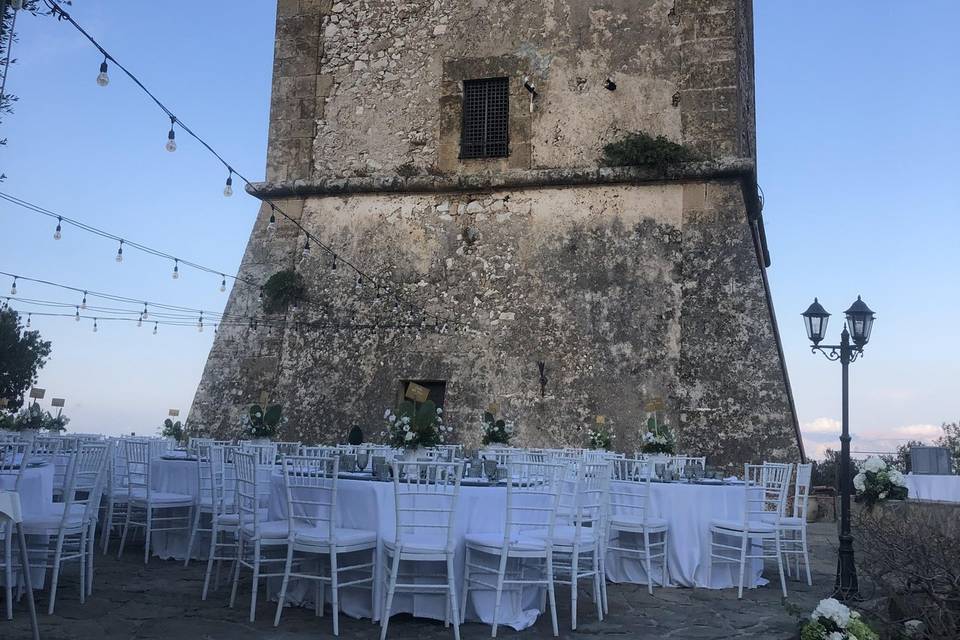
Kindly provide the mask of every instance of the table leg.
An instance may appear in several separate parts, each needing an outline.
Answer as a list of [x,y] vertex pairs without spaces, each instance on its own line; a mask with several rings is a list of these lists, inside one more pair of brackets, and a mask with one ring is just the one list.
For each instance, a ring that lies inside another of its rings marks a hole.
[[40,640],[39,631],[30,572],[30,568],[27,548],[21,523],[17,523],[16,528],[17,528],[18,542],[20,552],[21,566],[24,583],[26,587],[29,611],[31,619],[31,625],[34,640]]

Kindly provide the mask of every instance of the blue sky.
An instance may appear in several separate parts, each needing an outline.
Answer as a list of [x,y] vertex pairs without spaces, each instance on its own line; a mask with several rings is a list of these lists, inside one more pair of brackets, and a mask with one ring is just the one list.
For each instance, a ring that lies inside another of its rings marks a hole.
[[[799,316],[815,294],[834,315],[831,333],[838,333],[842,312],[860,293],[878,315],[873,342],[851,373],[854,450],[888,449],[905,437],[932,438],[942,421],[960,418],[956,394],[960,368],[955,320],[960,314],[960,271],[955,254],[960,228],[960,190],[954,151],[959,147],[960,47],[951,29],[960,19],[960,4],[947,0],[826,3],[757,1],[755,9],[759,172],[766,199],[765,217],[773,264],[769,274],[800,417],[810,453],[837,442],[840,367],[809,353]],[[9,176],[0,190],[231,274],[236,271],[258,206],[238,188],[233,198],[222,197],[224,170],[182,134],[177,153],[164,152],[168,119],[113,68],[106,90],[94,84],[101,58],[75,31],[48,18],[21,18],[8,86],[21,100],[0,133],[10,140],[0,151],[0,169]],[[256,178],[263,175],[270,92],[275,2],[267,0],[238,4],[224,1],[148,3],[81,0],[70,12],[240,170]],[[103,323],[94,335],[91,321],[34,318],[32,324],[54,343],[53,357],[39,380],[50,396],[66,397],[73,431],[152,432],[170,408],[188,409],[213,333],[163,326],[157,336],[133,324]],[[219,292],[219,277],[183,268],[180,280],[170,279],[171,263],[129,250],[122,265],[114,263],[116,244],[66,227],[61,241],[52,240],[54,222],[0,203],[0,269],[86,288],[220,312],[227,295]],[[19,295],[72,302],[76,295],[21,282]]]

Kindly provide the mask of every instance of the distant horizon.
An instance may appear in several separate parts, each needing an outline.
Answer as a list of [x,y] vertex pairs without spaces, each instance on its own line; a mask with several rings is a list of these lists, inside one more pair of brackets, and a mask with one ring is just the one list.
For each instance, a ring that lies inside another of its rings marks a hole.
[[[851,366],[851,427],[854,451],[890,451],[911,438],[932,443],[945,423],[960,419],[955,389],[960,378],[960,351],[950,319],[960,316],[960,271],[954,245],[960,234],[960,190],[955,189],[954,152],[960,144],[960,120],[954,106],[960,94],[960,67],[943,62],[960,59],[960,45],[949,30],[960,18],[960,3],[930,0],[924,11],[890,0],[832,5],[828,20],[817,3],[755,3],[755,35],[758,171],[765,198],[764,220],[772,261],[768,274],[806,451],[812,459],[839,447],[840,367],[811,352],[799,316],[816,295],[833,315],[828,340],[839,334],[843,310],[860,294],[879,316],[863,358]],[[1,191],[230,274],[236,273],[260,203],[235,182],[233,198],[222,197],[225,171],[185,135],[174,154],[163,149],[170,120],[114,68],[107,88],[94,82],[102,57],[81,36],[52,18],[20,17],[7,86],[20,100],[3,120]],[[151,3],[114,3],[90,0],[71,7],[69,12],[235,166],[253,179],[264,175],[272,75],[275,2],[252,3],[239,12],[233,3],[215,0],[192,7],[190,20],[170,25],[169,8]],[[53,343],[53,353],[37,384],[51,397],[65,397],[69,431],[153,435],[172,408],[186,417],[212,341],[212,329],[199,334],[193,327],[136,327],[134,323],[102,323],[95,335],[89,321],[33,316],[31,325]],[[228,294],[219,292],[220,277],[186,268],[172,280],[169,261],[129,250],[117,265],[116,243],[65,227],[61,241],[51,239],[55,222],[0,201],[0,271],[188,307],[221,312]],[[21,296],[78,305],[77,295],[24,282]],[[29,307],[14,305],[25,316]]]

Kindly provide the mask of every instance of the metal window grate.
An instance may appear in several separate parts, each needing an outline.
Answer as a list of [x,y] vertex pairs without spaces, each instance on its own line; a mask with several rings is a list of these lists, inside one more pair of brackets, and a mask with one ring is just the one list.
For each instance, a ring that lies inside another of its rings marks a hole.
[[505,157],[509,155],[509,88],[508,77],[470,80],[464,81],[463,115],[460,157],[464,159]]

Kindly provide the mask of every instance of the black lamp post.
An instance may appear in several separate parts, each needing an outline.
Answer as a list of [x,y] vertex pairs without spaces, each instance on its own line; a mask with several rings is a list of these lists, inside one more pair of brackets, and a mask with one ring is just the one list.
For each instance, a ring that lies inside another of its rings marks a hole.
[[850,501],[851,491],[850,482],[849,383],[848,366],[863,353],[863,348],[869,340],[875,315],[859,296],[845,313],[847,325],[842,329],[840,345],[819,345],[824,337],[830,314],[815,300],[803,314],[807,334],[812,343],[812,352],[820,351],[831,361],[839,360],[842,366],[842,421],[840,469],[841,519],[837,572],[833,597],[843,601],[860,600],[858,581],[854,559],[853,539],[850,524]]

